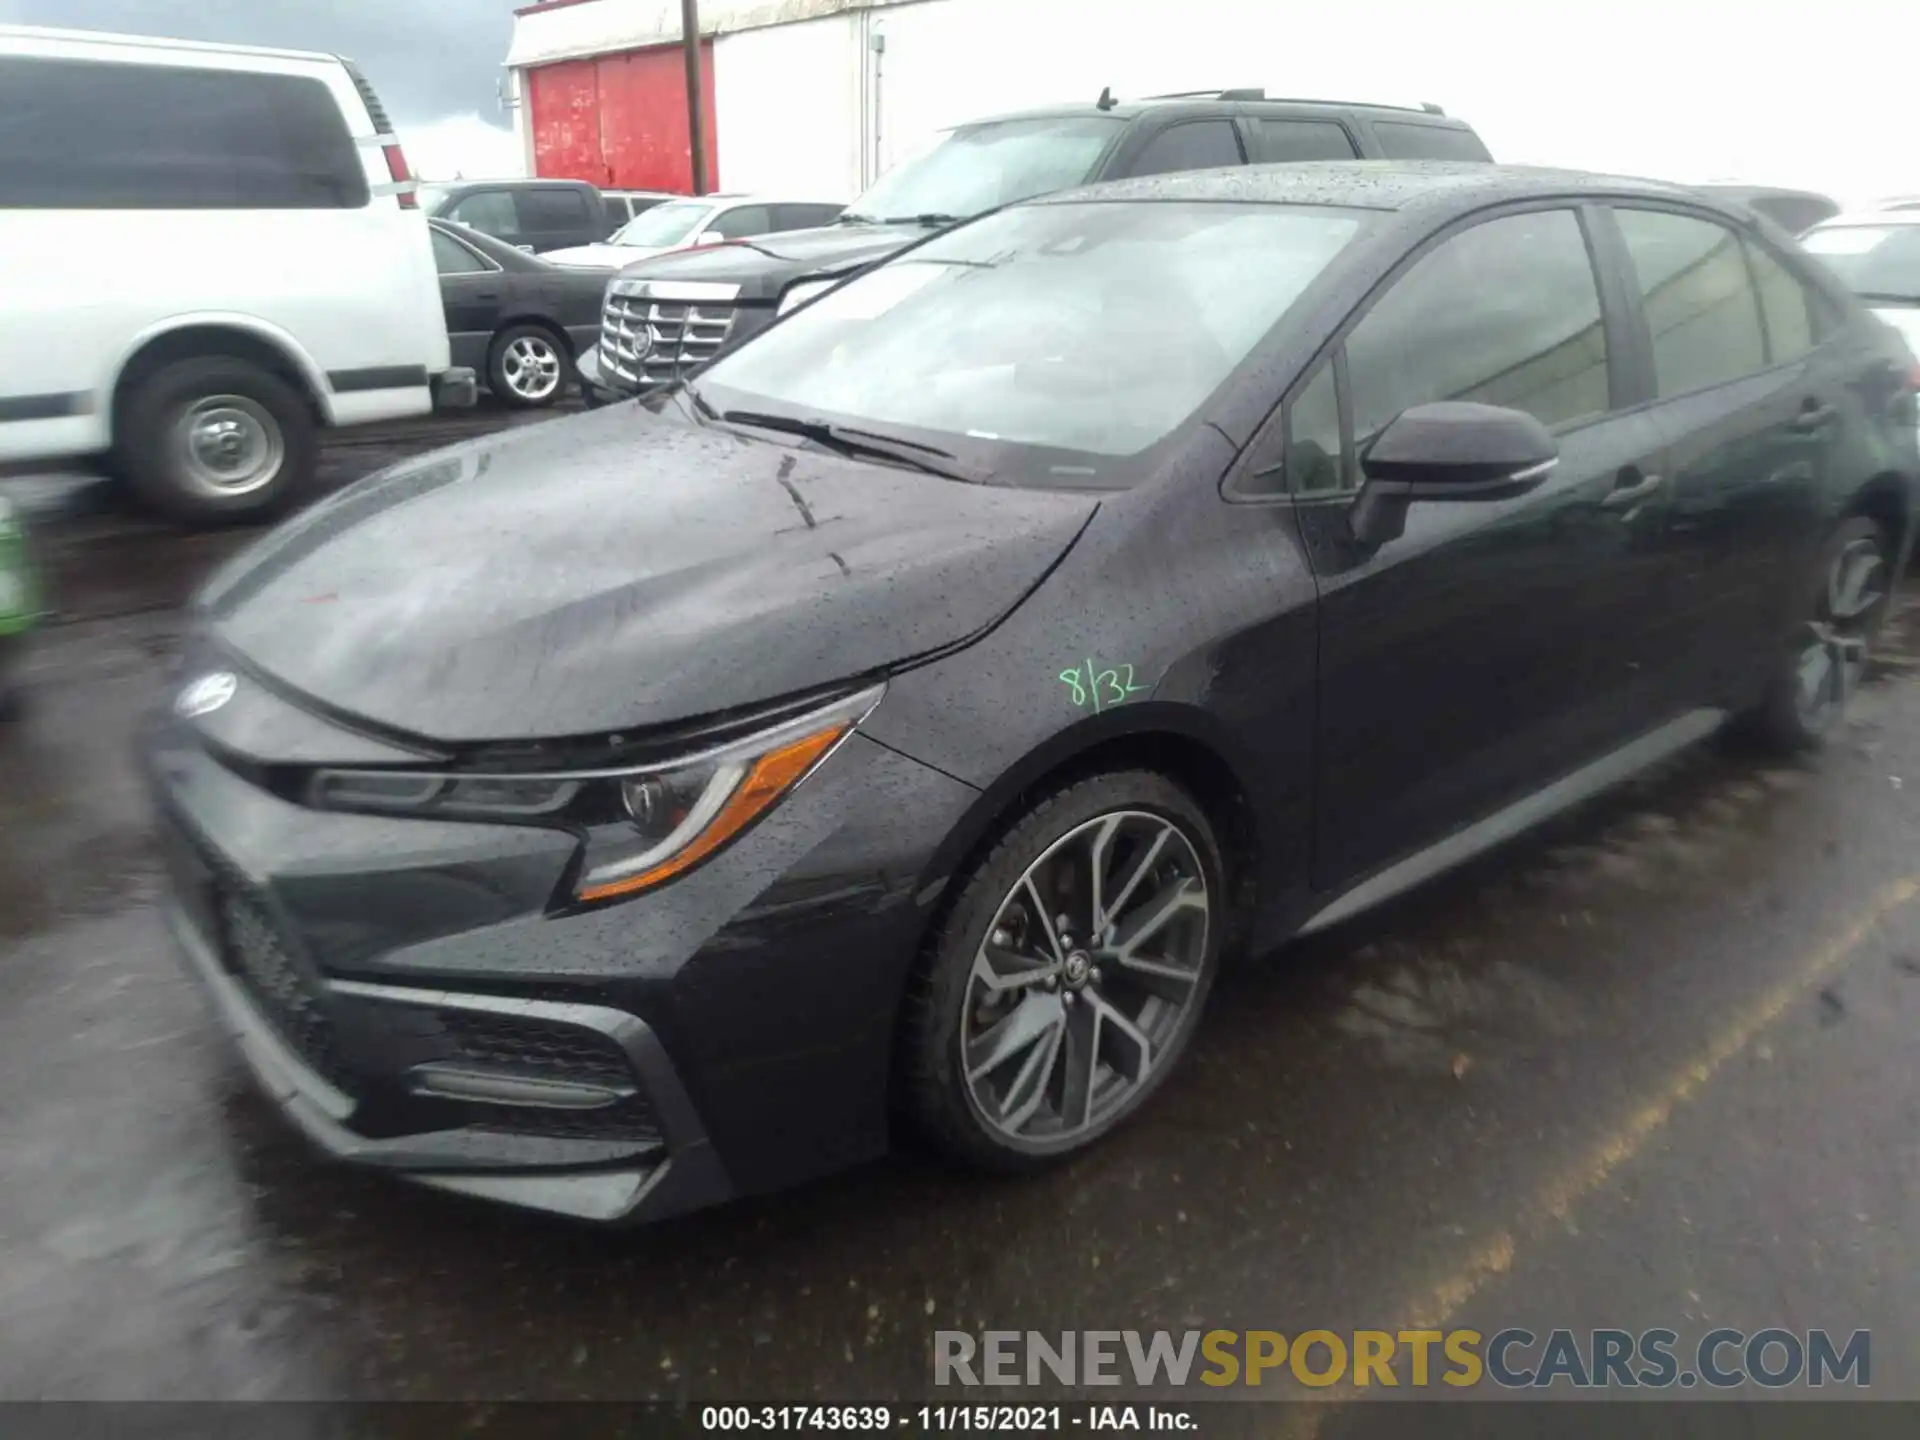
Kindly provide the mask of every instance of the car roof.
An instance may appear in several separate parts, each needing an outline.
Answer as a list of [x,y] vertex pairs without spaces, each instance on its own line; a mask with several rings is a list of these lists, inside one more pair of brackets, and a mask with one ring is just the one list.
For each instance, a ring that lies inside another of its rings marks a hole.
[[1175,173],[1113,181],[1038,197],[1029,204],[1061,203],[1078,200],[1227,201],[1313,205],[1395,211],[1422,209],[1464,210],[1508,200],[1567,195],[1619,195],[1680,202],[1738,217],[1743,211],[1690,188],[1661,181],[1567,170],[1476,162],[1371,160],[1260,165]]
[[340,64],[343,57],[319,51],[177,39],[147,34],[52,27],[0,24],[0,39],[15,41],[78,43],[100,46],[120,46],[137,49],[279,59]]
[[954,128],[1026,119],[1084,117],[1108,117],[1122,122],[1150,113],[1198,111],[1218,114],[1224,105],[1257,115],[1263,109],[1291,115],[1334,116],[1356,110],[1400,121],[1470,131],[1467,121],[1446,115],[1438,109],[1341,100],[1254,96],[1250,93],[1228,90],[1118,99],[1104,106],[1094,101],[1065,103],[1030,108],[971,119]]
[[1859,210],[1842,213],[1820,222],[1812,228],[1823,230],[1833,228],[1868,226],[1880,227],[1901,226],[1920,226],[1920,210],[1887,209],[1883,210]]

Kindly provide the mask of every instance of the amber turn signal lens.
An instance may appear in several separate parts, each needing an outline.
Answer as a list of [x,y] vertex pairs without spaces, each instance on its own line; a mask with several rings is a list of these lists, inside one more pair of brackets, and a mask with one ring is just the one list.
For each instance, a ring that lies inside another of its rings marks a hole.
[[706,829],[670,858],[645,871],[577,891],[581,901],[597,901],[631,894],[660,883],[692,867],[734,837],[796,783],[851,727],[843,723],[791,742],[759,757]]

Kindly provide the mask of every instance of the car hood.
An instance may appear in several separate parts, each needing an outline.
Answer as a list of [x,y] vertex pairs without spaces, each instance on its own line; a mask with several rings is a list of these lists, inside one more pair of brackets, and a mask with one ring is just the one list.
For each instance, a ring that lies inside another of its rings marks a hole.
[[670,253],[623,268],[621,279],[728,282],[741,286],[740,300],[749,303],[772,302],[790,282],[804,277],[838,275],[882,259],[928,236],[930,229],[918,226],[851,223],[762,236],[747,240]]
[[794,695],[961,643],[991,627],[1025,597],[1072,544],[1099,503],[1084,495],[974,485],[711,428],[629,404],[495,435],[408,462],[321,502],[259,542],[212,579],[196,602],[203,626],[261,674],[334,709],[410,736],[456,744],[570,737],[663,725]]

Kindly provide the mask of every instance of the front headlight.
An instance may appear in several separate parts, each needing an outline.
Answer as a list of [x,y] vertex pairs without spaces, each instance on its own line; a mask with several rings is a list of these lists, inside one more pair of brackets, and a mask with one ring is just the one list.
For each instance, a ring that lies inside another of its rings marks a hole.
[[800,282],[788,287],[781,297],[776,312],[777,316],[783,316],[838,283],[838,279],[830,278],[819,280]]
[[307,802],[319,808],[436,818],[505,821],[563,826],[583,832],[588,843],[573,895],[583,903],[607,900],[647,890],[692,868],[736,838],[811,772],[877,705],[885,687],[877,685],[742,739],[667,763],[548,775],[321,770],[314,773],[306,787]]

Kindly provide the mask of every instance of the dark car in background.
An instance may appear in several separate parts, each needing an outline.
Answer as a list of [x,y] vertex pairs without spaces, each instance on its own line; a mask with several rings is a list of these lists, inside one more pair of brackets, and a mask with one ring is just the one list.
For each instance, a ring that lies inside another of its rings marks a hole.
[[500,402],[519,409],[554,404],[576,380],[576,357],[596,344],[604,289],[611,272],[557,266],[483,234],[440,220],[428,222],[454,364],[472,368]]
[[1421,109],[1267,97],[1260,89],[1231,89],[1124,101],[1105,93],[1097,100],[981,120],[938,133],[928,145],[893,166],[830,226],[768,237],[710,252],[659,257],[626,268],[609,294],[601,347],[581,360],[589,401],[639,392],[688,375],[837,280],[898,252],[944,226],[1014,201],[1099,180],[1249,164],[1370,158],[1488,161],[1489,152],[1470,126],[1430,105]]
[[1911,540],[1916,450],[1912,357],[1841,286],[1744,211],[1657,183],[1479,165],[1326,164],[1163,176],[1030,201],[948,230],[814,302],[681,388],[412,460],[314,506],[215,577],[197,600],[182,671],[141,742],[174,868],[173,929],[265,1088],[325,1151],[449,1190],[603,1220],[653,1218],[847,1166],[882,1152],[898,1117],[970,1162],[1021,1170],[1082,1150],[1139,1110],[1187,1052],[1224,953],[1338,923],[1734,722],[1787,751],[1818,745],[1843,714]]
[[597,187],[582,181],[543,179],[511,179],[507,180],[477,180],[422,185],[419,202],[429,217],[456,222],[526,251],[536,253],[603,241],[636,213],[630,200],[610,201]]

